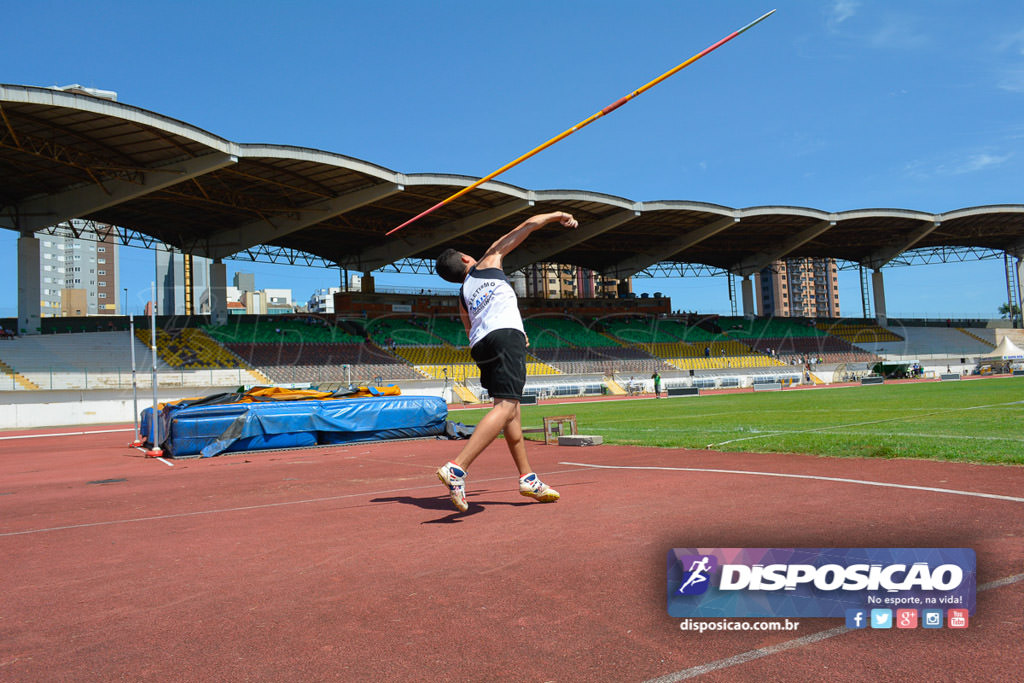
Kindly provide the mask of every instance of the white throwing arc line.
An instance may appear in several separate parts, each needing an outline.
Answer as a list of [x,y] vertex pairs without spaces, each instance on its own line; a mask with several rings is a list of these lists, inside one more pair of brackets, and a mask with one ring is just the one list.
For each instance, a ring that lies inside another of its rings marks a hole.
[[853,479],[798,474],[718,469],[657,466],[630,466],[604,465],[570,462],[559,462],[563,465],[600,469],[627,470],[645,470],[691,472],[716,473],[815,480],[915,490],[1002,500],[1024,503],[1024,498],[995,494],[931,487]]

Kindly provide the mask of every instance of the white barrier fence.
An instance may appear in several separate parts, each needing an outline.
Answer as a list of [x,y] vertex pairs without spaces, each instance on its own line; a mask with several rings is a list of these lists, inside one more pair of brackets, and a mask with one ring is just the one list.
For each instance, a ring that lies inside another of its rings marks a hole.
[[[63,369],[54,369],[27,371],[18,373],[42,390],[132,389],[132,371],[117,368],[101,369],[70,371]],[[258,377],[245,368],[228,369],[178,370],[158,372],[158,387],[234,387],[261,383]],[[4,374],[0,376],[0,391],[25,391],[30,390],[18,383],[14,375]],[[137,387],[151,388],[152,374],[150,369],[136,371]]]
[[[76,425],[119,424],[131,426],[133,422],[133,399],[131,391],[94,390],[89,392],[75,391],[27,391],[4,395],[0,400],[0,429],[30,429]],[[206,388],[198,391],[194,388],[165,389],[161,387],[158,393],[161,402],[211,393],[216,393],[216,389]],[[139,410],[151,406],[151,397],[140,391],[139,396]]]

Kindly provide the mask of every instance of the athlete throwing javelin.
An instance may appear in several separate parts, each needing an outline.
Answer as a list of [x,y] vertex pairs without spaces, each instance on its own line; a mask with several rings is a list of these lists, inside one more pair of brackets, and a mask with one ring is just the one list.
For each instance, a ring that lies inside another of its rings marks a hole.
[[477,425],[471,437],[457,457],[437,470],[437,476],[449,489],[452,502],[459,511],[467,511],[465,480],[468,469],[477,456],[504,430],[505,440],[519,473],[519,489],[521,494],[542,502],[555,502],[560,493],[541,481],[528,462],[521,425],[520,401],[526,378],[526,352],[527,340],[515,293],[502,269],[504,257],[523,242],[531,233],[548,224],[557,222],[569,229],[579,225],[570,213],[554,212],[531,217],[493,243],[479,260],[452,249],[445,250],[437,259],[436,273],[447,281],[461,284],[459,299],[461,319],[469,337],[471,355],[481,371],[481,383],[493,399],[493,406]]

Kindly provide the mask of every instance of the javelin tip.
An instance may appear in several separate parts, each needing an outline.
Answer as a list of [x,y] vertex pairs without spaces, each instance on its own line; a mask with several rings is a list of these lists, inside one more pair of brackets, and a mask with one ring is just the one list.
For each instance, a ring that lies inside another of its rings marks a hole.
[[737,35],[751,28],[765,19],[778,10],[772,9],[753,21],[748,24],[737,31],[735,35]]
[[633,98],[649,89],[757,24],[777,11],[772,9],[750,23],[722,39],[716,43],[636,90],[569,129],[488,175],[452,195],[425,211],[387,232],[384,236],[389,236],[453,200],[474,189],[483,183],[496,177],[502,173],[550,146],[599,118],[613,111]]

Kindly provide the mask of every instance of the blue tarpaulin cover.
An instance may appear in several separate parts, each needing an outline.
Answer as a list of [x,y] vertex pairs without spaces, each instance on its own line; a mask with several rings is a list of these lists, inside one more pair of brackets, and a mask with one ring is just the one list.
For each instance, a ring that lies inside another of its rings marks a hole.
[[[382,396],[382,397],[329,400],[279,401],[185,406],[165,405],[158,413],[161,447],[172,457],[195,456],[212,457],[222,452],[329,444],[442,435],[446,432],[447,405],[442,398],[427,396]],[[150,422],[152,407],[142,411],[141,432],[148,438],[152,437]]]

